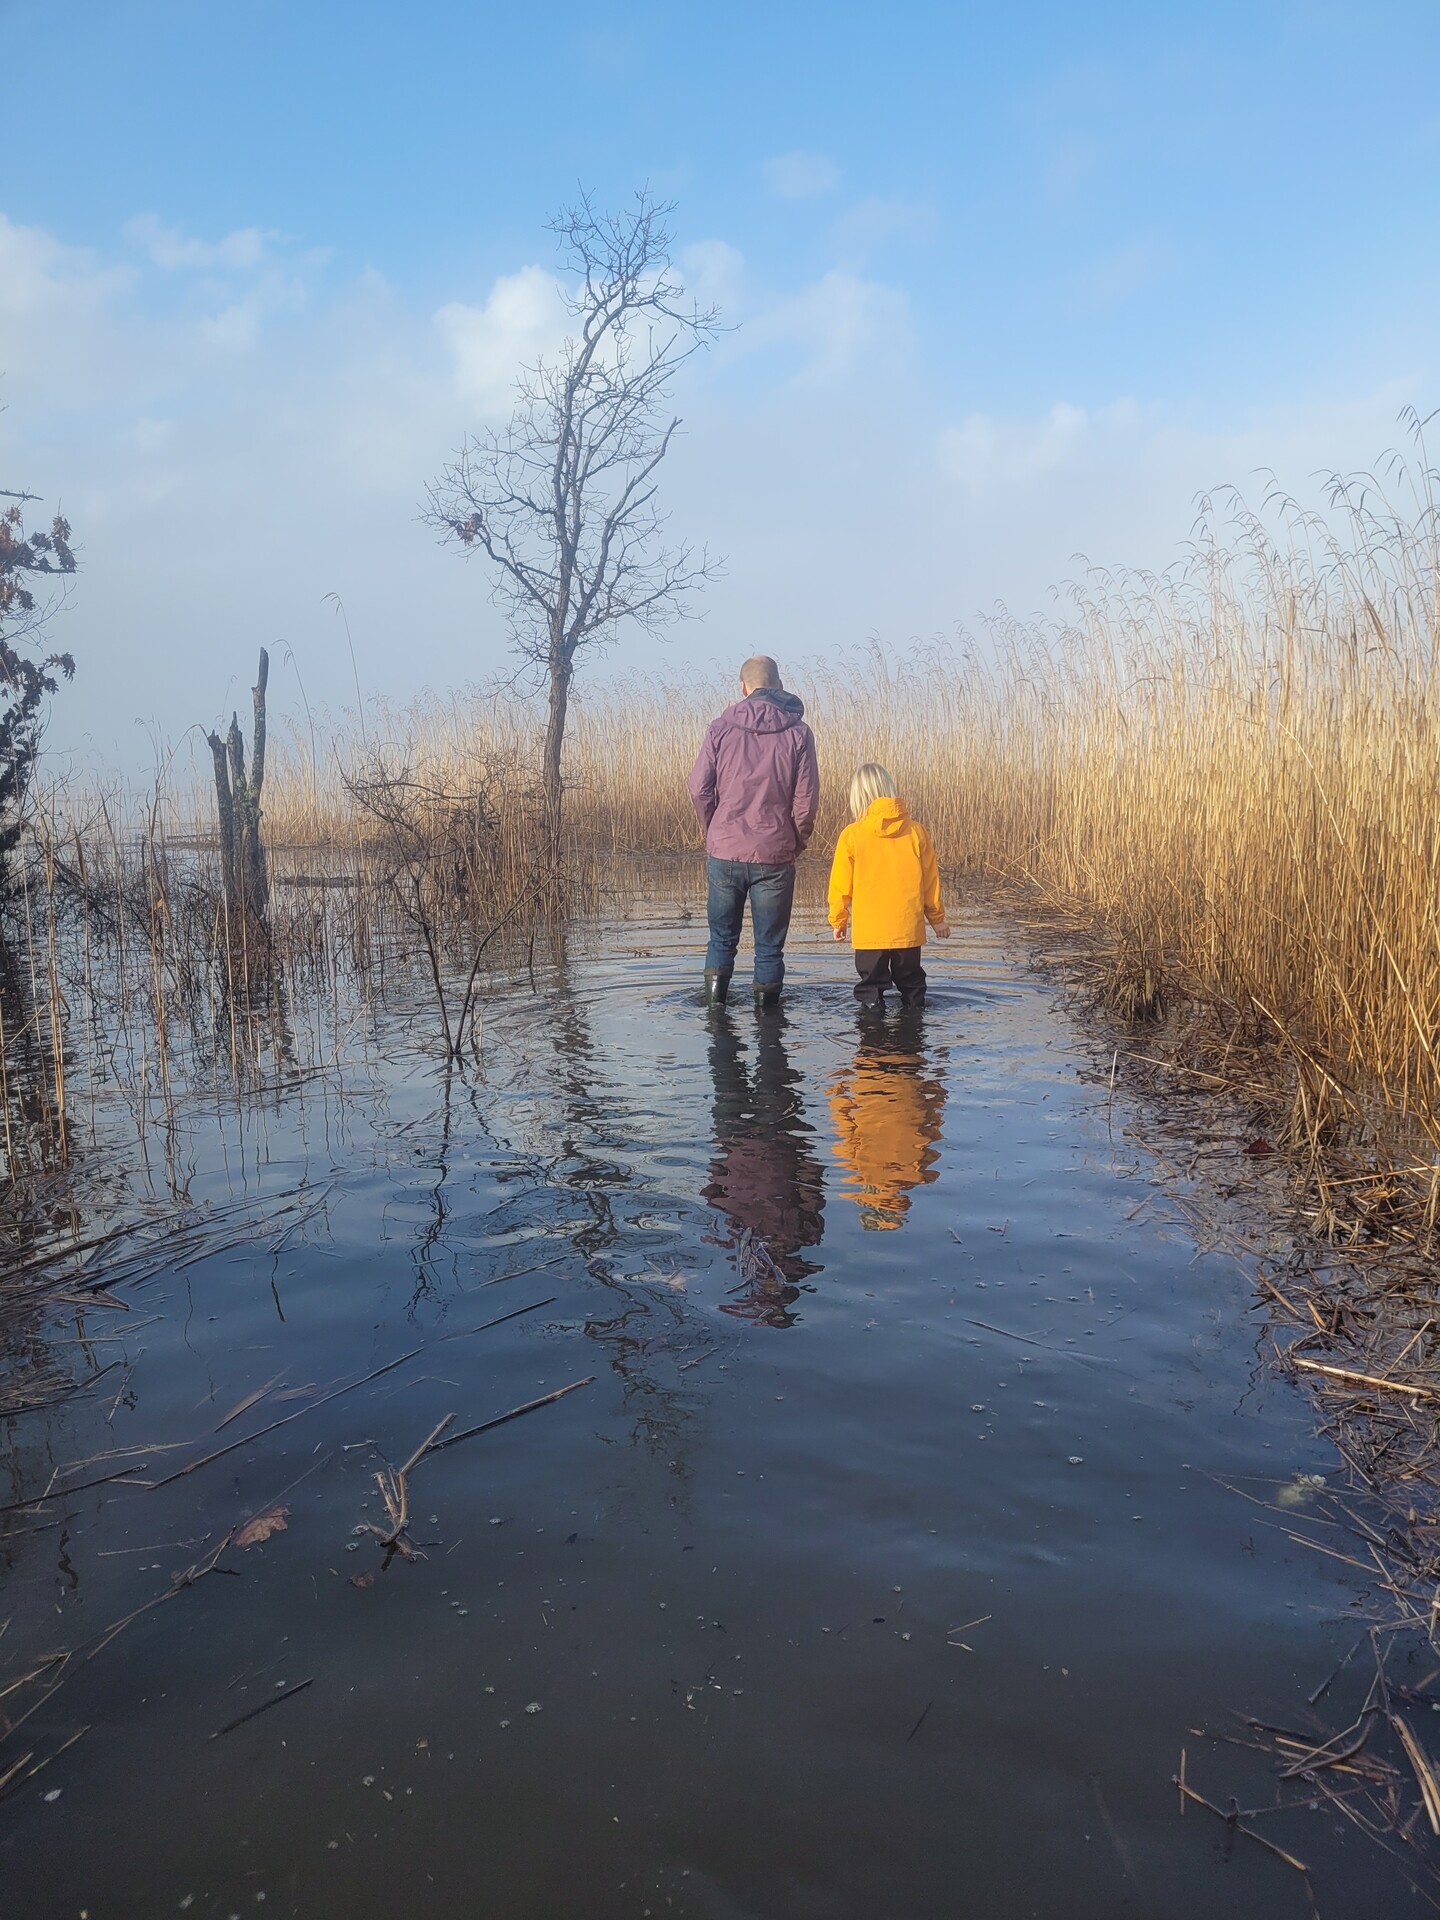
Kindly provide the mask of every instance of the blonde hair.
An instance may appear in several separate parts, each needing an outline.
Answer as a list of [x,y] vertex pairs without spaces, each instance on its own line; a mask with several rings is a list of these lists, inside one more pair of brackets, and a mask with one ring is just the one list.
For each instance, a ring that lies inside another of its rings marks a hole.
[[897,797],[896,782],[887,769],[879,763],[869,762],[861,765],[852,777],[849,792],[849,800],[852,819],[859,820],[876,799]]
[[782,690],[782,682],[776,661],[771,656],[755,655],[746,660],[741,669],[741,681],[749,692],[761,689]]

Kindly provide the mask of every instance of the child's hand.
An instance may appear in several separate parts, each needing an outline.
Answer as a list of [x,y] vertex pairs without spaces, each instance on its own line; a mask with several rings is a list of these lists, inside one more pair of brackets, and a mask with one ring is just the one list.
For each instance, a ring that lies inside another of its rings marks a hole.
[[933,930],[937,937],[943,940],[951,937],[951,928],[948,922],[942,921],[934,926]]
[[833,929],[833,937],[836,942],[842,941],[846,936],[847,926],[843,924]]

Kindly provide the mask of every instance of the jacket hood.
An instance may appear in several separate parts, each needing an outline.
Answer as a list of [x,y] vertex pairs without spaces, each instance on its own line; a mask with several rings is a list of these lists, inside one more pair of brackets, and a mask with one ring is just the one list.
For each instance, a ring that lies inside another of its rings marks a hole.
[[759,733],[778,733],[793,727],[804,718],[804,705],[797,695],[781,689],[759,689],[744,699],[731,705],[721,717],[747,731]]
[[863,818],[863,825],[880,834],[890,836],[901,833],[911,823],[906,802],[899,798],[883,797],[872,801]]

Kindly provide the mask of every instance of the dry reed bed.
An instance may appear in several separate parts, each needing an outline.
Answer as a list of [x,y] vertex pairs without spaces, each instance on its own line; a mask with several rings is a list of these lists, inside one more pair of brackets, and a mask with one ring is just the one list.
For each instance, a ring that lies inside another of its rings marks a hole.
[[[1396,507],[1370,481],[1337,488],[1323,527],[1281,502],[1264,524],[1235,504],[1205,521],[1187,563],[1165,578],[1092,577],[1049,622],[993,621],[977,640],[784,664],[818,732],[825,794],[811,865],[815,882],[841,823],[848,772],[863,759],[884,759],[933,833],[958,892],[981,881],[1021,889],[1085,942],[1099,992],[1115,1010],[1175,1027],[1145,1043],[1219,1084],[1246,1083],[1266,1106],[1269,1131],[1305,1154],[1317,1225],[1330,1235],[1429,1237],[1440,1205],[1440,925],[1440,638],[1436,476],[1424,469],[1395,473]],[[468,693],[368,715],[360,736],[273,733],[265,825],[276,879],[276,949],[331,967],[372,965],[417,888],[440,900],[469,934],[505,905],[537,860],[539,721],[534,707],[513,695]],[[193,997],[229,949],[206,864],[213,803],[200,770],[140,798],[53,793],[42,815],[40,895],[31,910],[35,1010],[55,1001],[56,878],[87,903],[84,930],[144,951],[159,1026],[169,1000]],[[733,689],[678,674],[593,686],[576,704],[568,757],[570,851],[591,883],[590,856],[694,852],[699,842],[684,785],[702,729]]]
[[[1008,882],[1085,935],[1106,967],[1105,998],[1140,1017],[1187,1005],[1187,1064],[1284,1096],[1280,1133],[1309,1152],[1321,1223],[1338,1231],[1434,1227],[1440,1198],[1440,922],[1440,640],[1435,477],[1424,471],[1396,477],[1403,504],[1388,508],[1372,483],[1335,489],[1335,512],[1323,528],[1281,503],[1274,533],[1235,505],[1222,527],[1212,518],[1186,565],[1167,578],[1095,578],[1050,622],[993,621],[977,641],[784,664],[817,730],[826,795],[815,842],[817,866],[840,828],[848,773],[864,758],[889,763],[958,882]],[[268,830],[276,842],[351,852],[369,841],[346,771],[377,759],[442,793],[485,791],[510,864],[533,842],[538,728],[532,709],[513,697],[465,694],[372,718],[365,742],[335,740],[327,757],[296,742],[272,761]],[[591,852],[681,853],[699,845],[684,785],[702,730],[732,689],[682,675],[623,680],[578,701],[569,752],[571,846]],[[1372,1172],[1385,1184],[1384,1223],[1360,1190]]]

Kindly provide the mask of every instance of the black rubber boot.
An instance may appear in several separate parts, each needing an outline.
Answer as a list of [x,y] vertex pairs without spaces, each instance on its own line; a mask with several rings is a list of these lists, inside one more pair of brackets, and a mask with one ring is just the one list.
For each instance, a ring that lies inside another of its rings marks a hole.
[[765,984],[756,982],[753,989],[755,1002],[757,1009],[772,1008],[779,1005],[782,991],[781,983]]
[[704,977],[706,1002],[711,1006],[722,1006],[726,1003],[731,975],[731,970],[706,970]]

